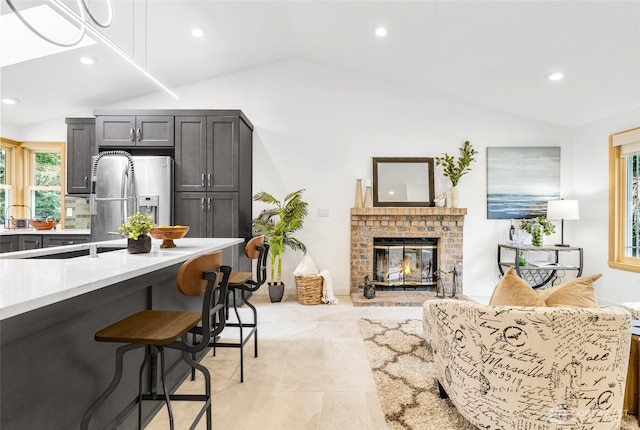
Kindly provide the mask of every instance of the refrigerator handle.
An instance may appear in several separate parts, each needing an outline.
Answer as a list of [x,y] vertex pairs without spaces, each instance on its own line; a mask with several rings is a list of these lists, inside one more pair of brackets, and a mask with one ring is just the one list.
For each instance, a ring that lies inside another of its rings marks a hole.
[[205,212],[205,198],[201,198],[201,211]]

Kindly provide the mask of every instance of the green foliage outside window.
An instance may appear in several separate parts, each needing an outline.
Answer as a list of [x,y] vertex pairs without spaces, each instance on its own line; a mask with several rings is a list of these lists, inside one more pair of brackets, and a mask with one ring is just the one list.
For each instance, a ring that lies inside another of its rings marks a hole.
[[[6,161],[7,151],[4,149],[0,149],[0,185],[6,185]],[[7,193],[5,189],[0,189],[0,224],[4,224],[5,222],[6,207],[7,203],[6,199]]]
[[[39,152],[35,154],[35,173],[34,184],[36,187],[57,186],[61,186],[61,154],[56,152],[48,153]],[[32,216],[37,219],[46,219],[50,217],[60,219],[61,192],[57,190],[35,190],[32,196],[33,202],[33,212]]]

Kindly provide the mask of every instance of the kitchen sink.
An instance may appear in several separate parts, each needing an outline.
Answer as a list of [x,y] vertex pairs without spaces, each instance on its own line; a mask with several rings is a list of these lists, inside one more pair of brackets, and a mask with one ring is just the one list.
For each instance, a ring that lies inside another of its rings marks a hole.
[[[66,259],[79,257],[84,256],[88,256],[90,253],[90,249],[87,247],[81,249],[65,252],[61,252],[52,254],[44,255],[29,257],[26,259]],[[111,247],[104,246],[100,247],[97,247],[97,254],[125,249],[126,248],[120,247]]]

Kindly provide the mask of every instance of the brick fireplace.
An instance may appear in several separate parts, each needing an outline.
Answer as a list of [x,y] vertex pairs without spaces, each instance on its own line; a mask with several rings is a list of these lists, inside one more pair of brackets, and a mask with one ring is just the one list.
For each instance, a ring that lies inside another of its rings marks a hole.
[[373,279],[374,238],[424,238],[437,239],[437,267],[445,271],[449,271],[455,266],[458,273],[458,286],[457,293],[462,293],[462,274],[463,232],[464,218],[467,212],[466,208],[404,207],[375,207],[371,208],[351,208],[351,265],[350,292],[354,293],[363,283],[366,275]]

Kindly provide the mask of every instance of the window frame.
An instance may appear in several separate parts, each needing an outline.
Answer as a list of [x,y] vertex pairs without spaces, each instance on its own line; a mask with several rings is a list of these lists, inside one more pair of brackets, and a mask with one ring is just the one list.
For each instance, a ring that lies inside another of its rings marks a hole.
[[627,215],[627,191],[628,187],[627,174],[627,157],[622,155],[622,148],[625,144],[619,144],[620,140],[631,140],[631,144],[636,144],[634,136],[640,136],[640,127],[609,134],[609,253],[608,264],[610,268],[634,272],[640,272],[640,258],[626,256],[625,249],[626,245]]
[[[33,181],[35,178],[33,161],[35,152],[60,152],[61,156],[61,184],[59,188],[60,194],[60,226],[64,229],[64,224],[66,184],[66,142],[22,142],[0,137],[0,144],[2,148],[7,149],[7,182],[10,187],[10,199],[6,204],[12,206],[27,205],[32,210],[31,217],[35,216],[34,210],[31,206],[31,192],[34,185]],[[45,188],[53,188],[58,189],[58,187],[35,187],[39,190]],[[30,216],[26,212],[23,216]]]

